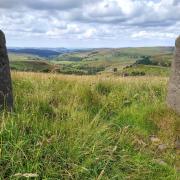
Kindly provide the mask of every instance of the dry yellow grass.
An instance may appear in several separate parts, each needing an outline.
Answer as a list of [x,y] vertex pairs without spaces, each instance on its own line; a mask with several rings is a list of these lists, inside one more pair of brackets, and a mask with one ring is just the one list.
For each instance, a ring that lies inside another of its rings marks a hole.
[[28,79],[35,78],[43,80],[49,79],[53,79],[54,78],[58,80],[74,81],[90,83],[93,83],[101,81],[106,81],[114,83],[119,83],[117,82],[124,83],[122,82],[141,83],[159,83],[164,82],[162,83],[167,83],[169,78],[165,77],[153,76],[131,77],[127,77],[115,76],[110,74],[94,75],[81,75],[83,76],[75,75],[68,75],[48,73],[47,74],[43,73],[25,72],[14,72],[16,71],[12,72],[12,76],[15,78],[24,78]]

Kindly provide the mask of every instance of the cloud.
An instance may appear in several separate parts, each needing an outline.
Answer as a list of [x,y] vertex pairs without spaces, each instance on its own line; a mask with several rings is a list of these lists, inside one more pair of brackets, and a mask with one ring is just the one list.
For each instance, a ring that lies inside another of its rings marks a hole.
[[[171,41],[179,34],[180,24],[180,5],[179,0],[103,0],[38,0],[34,1],[26,0],[0,0],[0,26],[7,34],[10,40],[11,40],[15,43],[20,39],[25,38],[27,43],[34,38],[34,43],[40,39],[41,39],[43,43],[43,38],[47,40],[48,38],[60,39],[68,39],[73,42],[86,40],[90,41],[91,40],[101,41],[103,46],[104,41],[111,41],[117,44],[125,41],[130,42],[142,38],[153,38],[155,43],[158,38],[161,42],[162,39]],[[12,40],[16,38],[16,41]]]
[[176,38],[176,34],[174,33],[170,33],[156,32],[141,31],[138,31],[140,32],[134,33],[130,36],[133,38],[145,38],[149,39],[154,38]]
[[38,0],[34,1],[28,0],[1,0],[0,3],[0,8],[20,8],[24,7],[39,10],[64,10],[71,9],[75,8],[80,7],[84,4],[86,4],[93,1],[95,0],[91,0],[58,0]]
[[89,28],[91,29],[87,29],[83,34],[78,36],[80,39],[88,38],[86,39],[91,38],[97,33],[97,30],[94,28]]

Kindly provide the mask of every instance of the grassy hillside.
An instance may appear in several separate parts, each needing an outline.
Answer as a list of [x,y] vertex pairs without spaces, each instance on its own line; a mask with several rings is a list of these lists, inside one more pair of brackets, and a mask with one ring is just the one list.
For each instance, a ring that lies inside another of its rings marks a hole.
[[10,66],[12,70],[23,71],[40,72],[50,72],[52,71],[54,67],[53,64],[50,63],[45,61],[32,61],[28,60],[30,61],[14,61],[10,62]]
[[123,67],[123,71],[122,69],[118,74],[126,76],[137,76],[139,75],[146,76],[144,75],[149,76],[166,76],[166,77],[170,75],[170,68],[166,67],[159,66],[147,65],[136,65],[132,66],[128,66],[124,68]]
[[169,54],[162,54],[156,55],[151,57],[152,62],[158,64],[159,65],[166,66],[170,66],[171,63],[173,58],[173,54],[171,53]]
[[57,66],[55,65],[41,57],[29,54],[27,54],[9,53],[10,65],[10,66],[12,70],[23,71],[40,72],[49,72],[53,71],[53,69]]
[[15,103],[15,108],[13,114],[1,113],[1,129],[0,133],[1,141],[0,147],[1,151],[0,175],[1,179],[6,179],[21,178],[26,172],[33,176],[39,176],[35,179],[131,179],[144,180],[165,179],[174,180],[178,179],[178,155],[174,148],[174,141],[179,131],[178,121],[180,117],[167,108],[165,104],[166,94],[167,78],[159,77],[152,77],[126,78],[99,76],[70,76],[45,74],[21,73],[13,72],[13,80]]
[[43,58],[41,58],[41,57],[29,54],[24,54],[12,53],[7,54],[9,55],[10,62],[11,61],[26,61],[39,60],[43,60]]
[[66,54],[61,55],[56,58],[57,61],[92,61],[96,60],[95,61],[99,60],[104,61],[108,60],[109,61],[116,61],[116,60],[120,61],[124,58],[126,58],[126,60],[133,60],[138,58],[142,56],[153,56],[166,54],[170,54],[173,52],[173,48],[171,47],[147,47],[141,48],[130,48],[104,49],[95,49],[87,51],[78,52]]
[[[112,72],[114,68],[121,70],[125,67],[135,63],[135,62],[143,56],[149,56],[153,64],[155,64],[159,66],[164,66],[169,67],[171,63],[173,56],[172,51],[173,53],[173,48],[171,47],[144,47],[139,48],[130,48],[108,49],[94,49],[85,51],[77,52],[66,54],[61,55],[55,58],[54,60],[60,64],[64,64],[65,62],[69,62],[68,65],[72,67],[76,66],[81,67],[79,70],[83,70],[87,68],[85,67],[90,67],[94,69],[99,68],[103,69],[99,72]],[[165,70],[166,72],[170,71],[168,67],[166,70],[159,67],[155,68],[156,69],[155,71],[151,71],[152,68],[150,66],[150,70],[151,74],[156,76],[158,74],[158,70],[160,70],[159,75],[162,75],[161,71]],[[168,73],[163,73],[164,75],[168,75]],[[144,70],[148,69],[148,66],[144,69]],[[152,73],[155,72],[154,74]]]
[[24,54],[28,54],[41,57],[47,58],[59,55],[60,54],[62,53],[55,51],[57,50],[50,49],[34,48],[12,48],[8,49],[9,54],[10,53],[21,54],[23,55]]

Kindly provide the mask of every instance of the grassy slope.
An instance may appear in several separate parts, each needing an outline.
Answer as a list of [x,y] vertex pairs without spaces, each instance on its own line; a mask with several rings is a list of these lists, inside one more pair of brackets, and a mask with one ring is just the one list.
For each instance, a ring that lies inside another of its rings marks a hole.
[[[1,144],[0,177],[3,179],[10,179],[15,173],[37,173],[40,179],[134,179],[141,180],[168,179],[173,180],[178,179],[178,175],[175,169],[177,154],[173,148],[173,144],[175,137],[178,132],[177,127],[177,122],[179,117],[168,109],[165,104],[167,78],[158,77],[140,78],[122,78],[98,76],[70,76],[41,74],[25,73],[13,73],[13,79],[15,103],[15,112],[10,115],[6,114],[1,114],[1,132],[0,130]],[[154,135],[161,140],[157,144],[150,141],[150,135]],[[167,144],[166,150],[158,150],[158,144]]]
[[10,64],[11,69],[20,71],[24,71],[39,72],[49,72],[54,69],[52,68],[54,67],[51,63],[44,61],[33,61],[27,60],[29,61],[12,61]]
[[144,56],[150,56],[162,54],[168,54],[173,52],[173,48],[171,47],[139,47],[135,48],[121,48],[120,51],[121,52],[125,54],[129,54],[127,55],[131,54],[132,55],[142,56],[146,55]]
[[52,71],[55,66],[49,62],[38,56],[27,54],[21,54],[13,53],[9,53],[10,65],[11,69],[20,71],[24,71],[41,72],[48,72]]
[[173,54],[171,53],[169,54],[161,54],[152,56],[151,60],[153,61],[151,62],[155,62],[162,65],[167,65],[171,63],[173,58]]
[[[69,62],[70,63],[72,67],[78,65],[82,67],[91,67],[95,68],[100,67],[106,68],[104,72],[112,72],[113,67],[114,68],[118,68],[118,70],[120,70],[124,67],[128,65],[132,64],[142,56],[151,56],[152,61],[157,62],[162,65],[171,63],[172,58],[172,54],[173,48],[169,47],[143,47],[139,48],[130,48],[110,49],[98,49],[90,50],[83,52],[79,52],[61,55],[54,59],[55,60],[60,64],[65,64],[65,62]],[[158,70],[158,68],[155,69]]]
[[143,72],[146,74],[144,75],[151,76],[166,76],[166,77],[170,75],[170,68],[168,67],[157,66],[149,65],[135,65],[137,66],[133,66],[128,68],[124,68],[120,73],[125,74],[125,73],[132,74],[132,72]]
[[10,62],[11,61],[26,61],[31,60],[29,61],[36,60],[42,60],[44,59],[38,56],[28,54],[24,54],[12,53],[7,54],[9,55]]
[[172,54],[172,48],[168,47],[147,47],[143,47],[139,48],[130,48],[104,49],[98,49],[90,50],[85,52],[69,53],[71,54],[60,55],[60,56],[56,58],[56,60],[63,61],[72,61],[73,59],[81,61],[120,61],[124,59],[122,58],[126,58],[126,60],[131,60],[132,62],[135,58],[136,59],[141,56],[153,56],[165,54]]

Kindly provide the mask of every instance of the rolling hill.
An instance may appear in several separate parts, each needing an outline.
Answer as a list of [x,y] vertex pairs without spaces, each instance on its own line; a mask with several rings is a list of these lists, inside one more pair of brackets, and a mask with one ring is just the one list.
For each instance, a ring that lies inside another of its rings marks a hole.
[[[59,48],[47,50],[49,49],[9,49],[9,55],[12,69],[19,70],[39,72],[44,71],[51,72],[51,71],[60,73],[67,74],[77,74],[82,75],[102,73],[113,73],[114,69],[117,69],[117,72],[122,72],[123,69],[135,63],[136,61],[144,56],[148,56],[151,60],[157,66],[155,71],[151,71],[152,75],[158,75],[158,72],[162,71],[161,66],[167,66],[163,70],[167,72],[171,63],[173,55],[173,47],[144,47],[140,48],[124,48],[110,49],[106,48],[98,49],[86,49],[76,50]],[[146,71],[148,67],[152,69],[152,67],[148,66],[143,70]],[[133,67],[133,71],[137,71],[134,69],[137,67]],[[162,73],[167,75],[169,73]],[[25,61],[29,61],[28,63]]]

